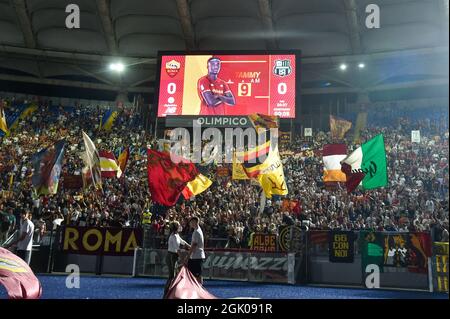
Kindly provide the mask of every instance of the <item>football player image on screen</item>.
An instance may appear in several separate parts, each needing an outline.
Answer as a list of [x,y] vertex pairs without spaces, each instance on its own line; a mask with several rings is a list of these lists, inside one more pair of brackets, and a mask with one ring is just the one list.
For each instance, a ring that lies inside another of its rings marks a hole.
[[208,74],[202,77],[198,81],[198,91],[201,102],[200,115],[226,115],[225,108],[226,105],[230,106],[234,106],[236,102],[235,98],[228,84],[223,80],[218,77],[221,67],[221,63],[220,59],[216,57],[212,57],[207,61],[208,70]]

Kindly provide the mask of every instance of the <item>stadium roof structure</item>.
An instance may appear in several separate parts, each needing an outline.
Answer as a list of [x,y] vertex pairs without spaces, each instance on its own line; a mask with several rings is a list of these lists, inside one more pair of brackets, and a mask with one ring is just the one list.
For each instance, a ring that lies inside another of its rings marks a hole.
[[[302,50],[303,60],[302,80],[305,94],[371,91],[428,85],[448,85],[448,39],[449,17],[448,0],[225,0],[0,0],[0,80],[132,92],[151,92],[156,72],[156,56],[158,50]],[[67,29],[65,25],[67,4],[76,3],[81,11],[81,29]],[[380,7],[380,29],[366,27],[366,6],[373,3]],[[127,72],[120,75],[108,71],[108,64],[118,59],[127,65]],[[340,62],[350,66],[345,73],[339,70]],[[360,63],[367,65],[364,75],[356,66]]]

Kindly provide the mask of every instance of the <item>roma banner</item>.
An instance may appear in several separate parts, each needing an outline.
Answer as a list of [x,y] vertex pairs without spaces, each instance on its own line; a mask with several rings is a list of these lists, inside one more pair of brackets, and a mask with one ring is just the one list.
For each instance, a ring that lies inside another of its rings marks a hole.
[[142,230],[139,228],[124,228],[108,227],[104,228],[96,227],[84,227],[66,226],[63,228],[62,247],[62,251],[66,253],[92,255],[132,256],[134,253],[134,249],[142,245]]
[[39,299],[42,294],[42,288],[39,281],[29,266],[22,259],[11,252],[10,251],[0,247],[0,285],[5,286],[9,299]]
[[355,236],[353,231],[329,231],[329,258],[330,262],[337,263],[353,263],[354,259],[354,244]]
[[251,236],[250,244],[250,248],[251,250],[262,251],[276,251],[277,249],[277,236],[274,234],[269,234],[253,233]]

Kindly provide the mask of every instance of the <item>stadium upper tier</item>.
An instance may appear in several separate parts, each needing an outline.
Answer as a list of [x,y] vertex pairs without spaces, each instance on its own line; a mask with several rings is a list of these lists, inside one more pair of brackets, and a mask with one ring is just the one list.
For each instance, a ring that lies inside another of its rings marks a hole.
[[[94,88],[145,92],[151,90],[148,82],[154,79],[156,72],[156,56],[158,50],[302,50],[304,66],[302,78],[306,88],[303,93],[320,93],[374,89],[386,84],[392,86],[399,83],[389,83],[395,72],[395,78],[406,77],[401,81],[418,85],[440,83],[448,78],[448,67],[441,64],[448,63],[448,0],[413,1],[399,0],[321,0],[309,1],[287,0],[149,0],[80,0],[76,2],[80,10],[81,20],[80,29],[67,29],[66,24],[66,6],[74,1],[66,0],[0,0],[0,80],[76,86],[81,86],[80,82]],[[107,72],[106,66],[114,57],[122,58],[132,71],[119,76]],[[377,13],[366,6],[373,3],[379,7],[380,28],[369,28],[367,23]],[[357,75],[359,62],[367,64],[370,71],[363,76]],[[348,72],[339,72],[338,64],[349,63]]]

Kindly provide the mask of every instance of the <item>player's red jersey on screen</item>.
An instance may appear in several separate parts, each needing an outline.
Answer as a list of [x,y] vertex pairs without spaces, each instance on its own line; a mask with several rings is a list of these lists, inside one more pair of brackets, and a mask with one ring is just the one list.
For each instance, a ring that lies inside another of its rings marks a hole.
[[231,92],[229,85],[223,80],[218,78],[213,81],[206,75],[198,80],[198,92],[201,102],[200,115],[226,115],[225,110],[225,105],[222,101],[218,101],[215,106],[209,106],[204,95],[206,92],[210,92],[215,95],[224,95]]

